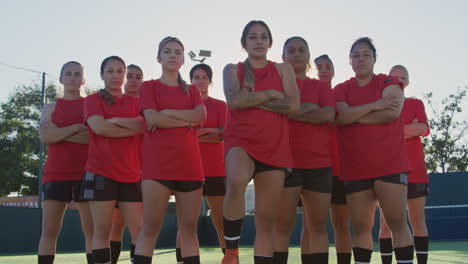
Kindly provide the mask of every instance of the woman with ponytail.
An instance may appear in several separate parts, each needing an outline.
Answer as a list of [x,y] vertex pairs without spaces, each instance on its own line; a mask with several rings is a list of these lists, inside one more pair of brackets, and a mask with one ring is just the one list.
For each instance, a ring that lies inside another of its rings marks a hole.
[[201,94],[196,86],[188,85],[181,77],[179,70],[184,62],[184,47],[181,41],[174,37],[166,37],[159,44],[157,55],[157,59],[162,68],[162,76],[158,79],[144,82],[140,89],[140,110],[144,116],[146,123],[143,146],[142,185],[144,207],[143,226],[135,249],[135,263],[140,264],[151,263],[155,244],[163,223],[169,196],[174,193],[176,200],[180,246],[183,263],[196,264],[200,263],[199,251],[197,235],[197,223],[200,210],[204,177],[198,142],[196,126],[206,120],[206,111]]
[[57,238],[60,232],[63,218],[67,204],[73,200],[77,205],[80,215],[81,226],[86,240],[86,251],[87,263],[93,263],[91,257],[93,226],[88,203],[80,199],[80,181],[84,173],[86,160],[88,155],[88,130],[83,121],[83,104],[85,99],[80,95],[80,91],[85,82],[82,64],[71,60],[63,65],[60,74],[60,82],[64,88],[64,96],[51,103],[45,105],[42,111],[39,132],[40,141],[48,144],[48,154],[44,169],[41,198],[42,202],[42,232],[39,244],[38,259],[38,264],[50,264],[54,262]]
[[[121,252],[122,246],[122,241],[123,233],[125,229],[125,222],[117,203],[113,213],[112,227],[110,239],[111,259],[111,264],[117,264]],[[124,87],[124,93],[131,96],[138,97],[139,89],[143,81],[143,73],[142,69],[138,66],[134,64],[127,65],[126,80]],[[134,244],[132,244],[132,248],[131,253],[134,249]],[[142,139],[143,134],[140,134],[140,139]]]
[[90,140],[86,172],[82,182],[82,189],[81,198],[89,201],[94,226],[93,249],[93,263],[111,263],[111,255],[109,242],[111,230],[113,212],[117,202],[132,238],[132,244],[134,244],[139,233],[141,225],[142,205],[141,189],[140,185],[141,175],[139,152],[140,152],[140,135],[143,130],[143,121],[139,114],[137,98],[122,93],[122,87],[125,77],[126,69],[124,61],[120,57],[112,56],[105,59],[101,65],[101,77],[106,87],[97,93],[90,95],[86,98],[84,108],[84,115],[86,122],[90,129],[89,134]]
[[227,181],[227,188],[224,203],[223,213],[224,219],[224,234],[226,245],[226,253],[221,264],[239,264],[239,254],[238,249],[241,232],[241,228],[245,213],[244,193],[249,182],[253,177],[255,185],[255,219],[256,233],[254,253],[254,264],[273,263],[273,234],[277,212],[277,207],[283,187],[287,169],[294,165],[289,143],[288,122],[288,114],[295,114],[299,109],[299,95],[292,66],[285,63],[275,63],[267,60],[267,53],[272,44],[272,34],[267,25],[262,21],[251,21],[244,28],[241,38],[242,47],[246,50],[248,57],[244,62],[236,64],[229,64],[225,67],[223,75],[224,83],[224,90],[228,106],[228,122],[225,131],[225,162]]

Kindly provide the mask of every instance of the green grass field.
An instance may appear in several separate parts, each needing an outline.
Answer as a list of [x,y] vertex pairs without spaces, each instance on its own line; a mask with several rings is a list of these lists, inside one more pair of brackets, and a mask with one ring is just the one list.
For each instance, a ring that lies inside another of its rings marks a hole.
[[[429,264],[459,264],[464,263],[468,264],[468,241],[462,242],[431,242],[430,246],[429,259]],[[37,263],[37,255],[2,255],[0,258],[0,264],[26,264]],[[219,248],[209,247],[201,249],[201,263],[206,264],[216,264],[220,261],[222,254]],[[64,263],[71,264],[86,263],[85,256],[83,253],[60,253],[56,256],[55,263],[60,264]],[[175,249],[161,249],[156,251],[153,259],[153,263],[168,264],[175,263]],[[242,247],[241,250],[240,262],[243,264],[249,264],[253,263],[253,247]],[[289,264],[300,264],[300,248],[296,247],[290,247]],[[124,251],[121,255],[118,263],[130,263],[128,251]],[[336,264],[335,252],[334,247],[330,247],[330,264]],[[378,252],[374,252],[372,262],[373,264],[381,263]]]

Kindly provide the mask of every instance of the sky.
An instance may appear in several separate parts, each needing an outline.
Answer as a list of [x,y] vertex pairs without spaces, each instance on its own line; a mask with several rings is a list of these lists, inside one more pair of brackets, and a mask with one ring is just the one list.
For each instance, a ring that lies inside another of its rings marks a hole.
[[[349,61],[349,50],[354,40],[363,36],[371,36],[377,49],[376,73],[386,73],[395,64],[404,64],[410,72],[410,84],[405,95],[421,98],[427,92],[433,92],[436,100],[456,92],[456,88],[468,85],[467,65],[468,61],[468,1],[460,0],[435,1],[431,0],[393,1],[368,0],[362,1],[289,1],[253,0],[218,1],[214,0],[184,1],[155,1],[87,0],[73,1],[51,0],[32,1],[22,0],[5,0],[0,10],[0,62],[49,74],[46,81],[56,83],[62,65],[69,60],[76,60],[84,65],[88,88],[95,89],[104,87],[99,75],[100,62],[107,56],[118,55],[129,64],[137,64],[143,68],[146,80],[159,78],[162,69],[156,60],[157,45],[161,39],[167,36],[176,36],[184,43],[186,55],[191,50],[198,54],[199,49],[212,50],[212,57],[205,60],[214,70],[213,84],[210,93],[214,98],[224,99],[222,88],[222,69],[228,63],[243,61],[246,55],[240,44],[240,38],[243,27],[251,20],[264,20],[269,26],[273,35],[273,45],[268,55],[269,60],[281,62],[282,44],[289,36],[300,35],[308,41],[312,59],[325,53],[333,59],[336,73],[333,85],[351,78],[353,74]],[[10,68],[0,64],[0,102],[5,102],[16,86],[40,82],[40,74]],[[181,73],[187,81],[190,67],[196,64],[187,55]],[[309,75],[314,78],[317,72],[313,70]]]

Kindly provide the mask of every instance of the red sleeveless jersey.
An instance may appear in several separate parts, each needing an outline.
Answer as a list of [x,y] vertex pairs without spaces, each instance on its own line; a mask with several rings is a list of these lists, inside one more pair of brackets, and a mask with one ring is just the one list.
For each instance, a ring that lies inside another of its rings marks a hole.
[[[288,119],[287,115],[275,113],[255,107],[238,110],[229,109],[227,125],[225,133],[225,152],[229,151],[232,147],[240,147],[255,159],[263,163],[273,166],[290,168],[294,166],[289,142]],[[255,76],[255,84],[254,91],[260,91],[272,89],[283,92],[282,81],[274,62],[269,62],[264,68],[252,69]],[[238,77],[242,88],[244,78],[243,67],[243,63],[238,63]]]
[[[48,153],[47,160],[44,167],[44,174],[42,182],[45,183],[51,181],[64,181],[81,180],[85,170],[85,166],[88,154],[88,145],[65,141],[60,141],[60,142],[48,144]],[[58,127],[64,127],[76,124],[81,124],[84,122],[83,117],[83,111],[84,97],[76,100],[71,100],[57,99],[54,112],[52,114],[52,122]]]

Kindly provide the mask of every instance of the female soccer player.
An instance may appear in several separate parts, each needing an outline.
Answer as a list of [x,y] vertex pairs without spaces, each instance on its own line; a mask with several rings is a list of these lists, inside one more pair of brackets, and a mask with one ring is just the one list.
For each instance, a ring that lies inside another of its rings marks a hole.
[[187,85],[181,77],[179,71],[184,61],[184,46],[179,39],[172,37],[166,37],[159,44],[157,55],[157,59],[163,69],[160,79],[144,82],[140,89],[140,108],[144,115],[147,128],[144,137],[143,151],[142,184],[144,207],[143,228],[138,240],[135,252],[135,263],[143,264],[151,263],[155,243],[163,223],[169,196],[174,192],[178,217],[178,225],[183,263],[200,263],[197,235],[197,224],[201,203],[203,182],[204,178],[196,129],[192,127],[206,120],[206,110],[203,104],[203,100],[197,87]]
[[[346,196],[344,188],[344,183],[340,178],[340,164],[337,138],[335,125],[330,124],[331,131],[330,142],[330,147],[332,162],[332,167],[333,183],[331,203],[331,220],[334,230],[335,240],[335,244],[337,255],[337,264],[349,264],[351,261],[351,252],[352,248],[349,221],[349,212],[348,207],[346,204]],[[328,55],[322,55],[313,60],[317,69],[319,79],[326,82],[331,86],[334,75],[334,66],[332,61]]]
[[41,197],[42,201],[42,234],[39,242],[38,259],[38,264],[48,264],[54,262],[56,243],[61,227],[64,214],[67,204],[72,200],[76,202],[80,215],[81,225],[85,238],[88,263],[92,263],[91,256],[93,229],[92,221],[88,203],[79,199],[80,189],[80,181],[84,173],[88,149],[88,132],[83,119],[83,108],[84,98],[80,96],[80,91],[85,82],[82,64],[71,60],[63,65],[60,74],[60,82],[64,88],[64,95],[55,102],[46,104],[42,111],[39,132],[40,141],[48,144],[48,156],[45,164]]
[[[117,264],[121,251],[122,245],[122,238],[125,227],[125,223],[122,215],[117,205],[113,212],[113,216],[111,234],[110,238],[111,260],[111,264]],[[131,96],[138,97],[139,92],[139,88],[143,81],[143,73],[142,69],[138,66],[133,64],[127,65],[126,80],[124,87],[124,93]],[[133,254],[135,246],[133,243],[131,246],[131,258],[133,258]]]
[[238,247],[245,210],[244,192],[253,176],[255,185],[255,217],[256,235],[254,253],[255,264],[271,263],[273,252],[273,234],[277,212],[277,207],[284,184],[286,168],[293,167],[292,155],[289,144],[288,121],[288,114],[296,113],[299,109],[299,96],[293,69],[289,64],[283,63],[277,64],[267,60],[267,53],[272,44],[272,37],[269,27],[262,21],[251,21],[244,28],[241,38],[241,43],[248,55],[246,61],[236,64],[228,64],[224,70],[224,90],[229,110],[227,127],[225,133],[225,160],[227,180],[227,189],[224,202],[224,234],[226,245],[226,253],[221,264],[231,264],[238,263]]
[[373,245],[371,232],[377,200],[385,214],[386,220],[394,237],[395,253],[399,263],[412,263],[414,249],[411,235],[406,220],[407,173],[410,169],[406,154],[402,120],[400,116],[404,97],[402,89],[402,83],[396,79],[382,74],[376,75],[373,70],[376,59],[376,50],[370,38],[360,38],[352,45],[350,53],[350,60],[355,76],[349,80],[336,86],[334,90],[338,111],[336,122],[338,126],[338,134],[341,163],[341,172],[344,180],[353,231],[353,253],[355,261],[361,263],[370,263]]
[[[405,98],[401,115],[404,125],[404,136],[406,140],[406,148],[408,156],[412,169],[409,174],[408,183],[408,191],[407,200],[409,213],[409,217],[414,238],[414,243],[416,254],[418,264],[426,264],[428,256],[428,233],[425,220],[425,213],[424,209],[426,198],[428,194],[428,177],[425,162],[423,148],[420,137],[429,135],[429,128],[423,102],[421,100],[413,98]],[[380,229],[380,251],[383,264],[391,264],[393,254],[392,235],[385,221],[383,214],[381,214]],[[404,85],[404,90],[409,83],[409,75],[407,69],[401,65],[395,65],[390,71],[389,75],[399,79]]]
[[137,98],[122,93],[122,86],[124,82],[126,70],[125,63],[120,57],[112,56],[105,59],[101,65],[101,77],[104,82],[105,88],[94,94],[88,96],[85,101],[84,110],[85,119],[90,129],[90,139],[88,157],[81,196],[84,199],[89,200],[94,227],[93,246],[93,259],[95,263],[109,263],[111,259],[109,244],[113,211],[117,202],[132,237],[132,242],[134,244],[140,230],[142,210],[140,182],[141,174],[139,152],[140,135],[143,129],[143,122],[139,114]]
[[303,226],[307,226],[307,237],[303,239],[309,246],[302,251],[302,263],[328,263],[328,236],[327,227],[332,187],[332,171],[329,144],[330,132],[329,123],[334,121],[335,115],[335,102],[331,88],[327,83],[314,79],[308,78],[306,74],[310,67],[309,62],[310,56],[308,44],[303,38],[295,36],[287,39],[283,47],[283,60],[291,65],[295,72],[296,80],[300,95],[300,112],[289,116],[290,142],[294,160],[294,165],[291,174],[286,178],[285,187],[282,194],[278,220],[276,224],[277,237],[275,237],[275,263],[282,264],[287,263],[287,252],[296,214],[297,203],[301,194],[304,214]]
[[[207,119],[197,131],[204,173],[205,181],[203,188],[203,194],[206,198],[210,211],[211,218],[218,236],[218,240],[223,252],[225,251],[225,244],[223,234],[223,218],[222,214],[225,189],[224,150],[223,138],[227,112],[227,106],[225,102],[208,96],[209,88],[212,84],[212,79],[213,73],[211,67],[206,64],[196,64],[190,71],[191,84],[196,86],[200,91],[207,113]],[[182,258],[180,252],[180,247],[176,248],[177,261],[182,263]],[[177,245],[179,245],[179,239],[177,239]]]

